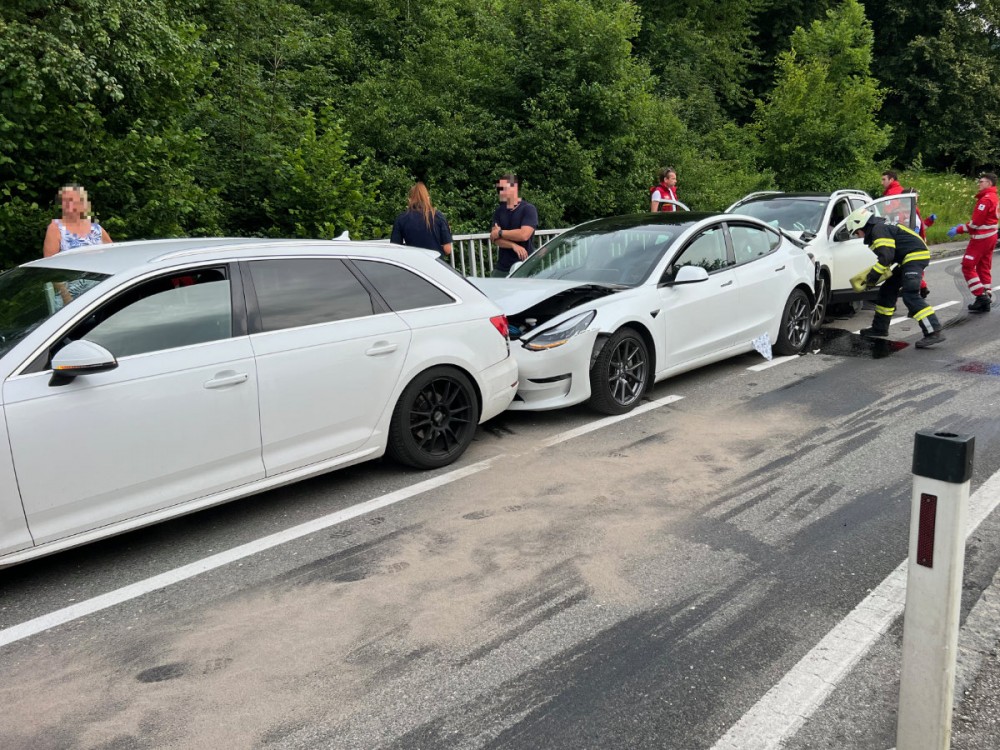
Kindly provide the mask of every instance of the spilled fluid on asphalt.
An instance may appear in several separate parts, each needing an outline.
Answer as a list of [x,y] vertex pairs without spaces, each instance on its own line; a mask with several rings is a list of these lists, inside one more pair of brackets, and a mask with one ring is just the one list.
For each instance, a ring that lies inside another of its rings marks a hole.
[[987,362],[975,361],[965,361],[955,365],[955,369],[961,372],[1000,377],[1000,364]]
[[810,340],[807,350],[811,352],[838,356],[871,359],[882,359],[911,346],[908,342],[889,339],[869,339],[842,329],[830,328],[821,328]]

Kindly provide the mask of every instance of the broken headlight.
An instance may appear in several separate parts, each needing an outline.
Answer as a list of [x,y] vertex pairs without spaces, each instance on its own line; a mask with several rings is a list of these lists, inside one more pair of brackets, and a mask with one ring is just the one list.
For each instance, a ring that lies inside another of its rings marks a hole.
[[522,339],[524,348],[534,351],[539,351],[553,348],[563,345],[573,337],[586,329],[596,316],[596,311],[589,311],[573,317],[539,333],[531,336],[528,340]]

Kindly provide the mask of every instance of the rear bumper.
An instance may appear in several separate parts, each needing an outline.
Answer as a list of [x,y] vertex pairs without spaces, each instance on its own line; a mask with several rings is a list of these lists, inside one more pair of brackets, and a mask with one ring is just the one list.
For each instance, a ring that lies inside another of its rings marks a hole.
[[498,363],[487,368],[480,373],[482,396],[482,414],[479,422],[484,422],[496,416],[506,410],[510,405],[518,388],[518,364],[515,356],[509,356]]

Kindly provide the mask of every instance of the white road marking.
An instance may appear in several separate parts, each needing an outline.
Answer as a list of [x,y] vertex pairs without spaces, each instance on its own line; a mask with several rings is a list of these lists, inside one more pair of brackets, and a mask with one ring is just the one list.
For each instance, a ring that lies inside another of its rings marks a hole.
[[542,447],[550,447],[560,443],[583,435],[635,416],[681,400],[682,396],[670,395],[642,405],[625,414],[603,418],[574,429],[555,435],[542,443]]
[[[798,731],[815,710],[820,707],[841,681],[902,613],[905,601],[907,560],[897,568],[807,654],[774,686],[721,738],[712,746],[712,750],[777,750]],[[967,537],[973,533],[988,515],[1000,505],[1000,470],[985,482],[970,498]]]
[[[933,306],[935,311],[955,305],[960,304],[961,300],[954,300],[934,305]],[[890,321],[890,325],[894,325],[900,323],[909,319],[908,316],[903,316],[894,318]],[[851,332],[856,335],[860,333],[860,330],[856,331]]]
[[747,371],[756,372],[762,371],[789,361],[795,360],[799,358],[799,355],[787,355],[789,356],[776,357],[763,363],[746,368]]
[[[115,590],[7,628],[0,631],[0,648],[61,625],[183,581],[269,549],[306,536],[476,474],[490,468],[492,464],[507,456],[501,455],[438,476],[233,548]],[[543,443],[545,448],[680,400],[681,396],[671,395],[640,406],[626,414],[601,419],[578,428],[561,433]]]
[[[935,311],[949,307],[955,305],[960,304],[961,301],[953,300],[944,303],[933,305]],[[908,319],[908,316],[902,316],[892,319],[890,322],[890,326],[904,321]]]
[[52,628],[169,586],[285,543],[322,530],[478,473],[488,468],[504,456],[497,456],[418,483],[287,529],[98,596],[5,629],[0,630],[0,648]]

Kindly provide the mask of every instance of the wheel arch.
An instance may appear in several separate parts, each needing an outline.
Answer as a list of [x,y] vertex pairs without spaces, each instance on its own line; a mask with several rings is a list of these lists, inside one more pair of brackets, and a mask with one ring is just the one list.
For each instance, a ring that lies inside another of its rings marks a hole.
[[393,409],[402,396],[408,386],[415,380],[426,372],[435,368],[442,367],[454,369],[466,376],[471,383],[475,392],[477,400],[477,425],[482,417],[483,409],[483,394],[481,386],[478,380],[469,368],[457,363],[449,361],[443,361],[430,364],[412,373],[399,390],[399,393],[393,404]]
[[644,322],[633,319],[621,321],[613,330],[600,332],[591,354],[589,367],[592,368],[605,344],[615,333],[624,328],[628,328],[636,332],[643,341],[650,355],[652,366],[648,368],[647,387],[655,381],[655,374],[657,370],[657,364],[658,352],[653,335],[649,328]]
[[811,305],[815,305],[816,301],[815,291],[809,287],[809,285],[804,282],[800,282],[800,283],[796,285],[795,289],[801,289],[807,296],[808,301]]

